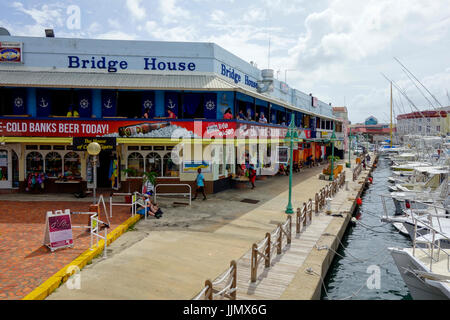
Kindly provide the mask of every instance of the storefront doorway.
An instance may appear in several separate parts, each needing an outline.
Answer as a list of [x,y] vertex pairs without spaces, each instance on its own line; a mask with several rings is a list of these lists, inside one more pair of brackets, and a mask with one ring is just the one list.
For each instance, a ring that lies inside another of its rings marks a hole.
[[9,152],[8,150],[0,149],[0,189],[7,189],[11,188],[11,164]]
[[97,169],[97,187],[100,188],[112,188],[110,177],[110,173],[111,163],[115,158],[115,154],[111,151],[107,151],[103,150],[99,155],[99,166]]

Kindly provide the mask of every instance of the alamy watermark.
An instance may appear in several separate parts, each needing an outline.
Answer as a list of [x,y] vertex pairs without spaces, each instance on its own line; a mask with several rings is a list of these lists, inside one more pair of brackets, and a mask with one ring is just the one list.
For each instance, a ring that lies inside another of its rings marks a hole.
[[66,27],[70,30],[77,30],[81,29],[81,10],[79,6],[75,5],[71,5],[66,8],[66,13],[68,16],[66,22]]
[[379,290],[381,287],[381,271],[379,266],[377,265],[370,265],[365,272],[370,274],[366,282],[366,285],[369,290]]
[[80,290],[81,288],[81,277],[80,270],[78,266],[77,266],[72,265],[68,267],[66,271],[66,274],[72,274],[73,272],[75,273],[71,276],[69,278],[66,283],[67,288],[70,290]]

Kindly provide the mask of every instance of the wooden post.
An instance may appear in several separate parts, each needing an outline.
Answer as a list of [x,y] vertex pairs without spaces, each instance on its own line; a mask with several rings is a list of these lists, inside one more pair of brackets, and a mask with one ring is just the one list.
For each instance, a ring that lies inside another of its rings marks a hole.
[[[232,260],[230,263],[230,267],[233,267],[232,276],[232,284],[230,289],[237,289],[237,265],[235,260]],[[236,300],[236,297],[237,291],[234,291],[230,293],[231,300]]]
[[281,223],[278,224],[279,232],[277,244],[277,254],[281,254],[282,250],[282,230]]
[[303,206],[302,218],[304,218],[303,221],[303,226],[306,227],[307,221],[306,223],[307,210],[307,206],[305,202],[304,201]]
[[266,233],[267,242],[265,252],[265,266],[266,268],[270,267],[271,248],[271,237],[270,233]]
[[292,217],[290,214],[288,217],[289,220],[287,234],[288,234],[287,237],[287,243],[289,244],[291,243],[292,229]]
[[309,211],[308,209],[309,213],[309,223],[313,222],[312,221],[312,200],[310,197],[308,205],[309,209],[308,207]]
[[319,196],[316,192],[315,197],[315,214],[317,215],[319,211]]
[[205,300],[213,300],[213,286],[211,280],[209,280],[209,279],[205,281],[205,287],[208,286],[208,288],[205,293]]
[[252,246],[252,250],[251,265],[251,282],[255,282],[257,277],[257,265],[258,261],[257,250],[257,246],[255,242]]
[[297,208],[296,219],[296,234],[300,233],[301,216],[301,208]]

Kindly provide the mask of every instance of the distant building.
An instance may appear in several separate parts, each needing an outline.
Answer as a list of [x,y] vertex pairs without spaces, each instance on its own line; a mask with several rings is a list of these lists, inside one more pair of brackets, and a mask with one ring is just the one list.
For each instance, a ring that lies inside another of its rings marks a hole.
[[440,136],[446,136],[450,134],[450,118],[448,115],[450,111],[450,105],[436,110],[428,110],[409,113],[405,114],[401,114],[397,116],[397,122],[398,134],[401,138],[405,135]]
[[343,145],[343,149],[344,151],[348,149],[348,127],[350,123],[348,117],[348,112],[347,108],[345,106],[341,107],[333,107],[332,109],[333,115],[337,118],[342,121],[342,126],[343,140],[344,138]]
[[[390,139],[390,124],[379,124],[377,119],[373,116],[369,116],[363,123],[350,125],[348,129],[351,129],[351,134],[354,135],[360,134],[368,136],[370,141],[374,143]],[[393,125],[392,132],[395,133],[395,125]]]
[[365,120],[365,125],[376,125],[378,124],[378,120],[375,117],[371,116],[369,117]]

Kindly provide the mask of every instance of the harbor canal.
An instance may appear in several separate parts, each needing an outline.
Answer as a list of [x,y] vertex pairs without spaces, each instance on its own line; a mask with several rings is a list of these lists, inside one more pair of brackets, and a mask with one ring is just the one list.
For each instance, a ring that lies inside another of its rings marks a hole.
[[[377,167],[373,172],[373,182],[362,196],[362,204],[354,216],[357,220],[356,224],[351,222],[348,227],[332,264],[324,280],[321,299],[326,300],[356,299],[361,300],[410,300],[411,296],[387,248],[392,247],[411,247],[411,241],[406,237],[402,235],[389,223],[384,223],[379,219],[383,213],[383,206],[379,194],[388,194],[388,178],[391,174],[389,160],[380,156]],[[394,210],[394,203],[387,198],[386,205],[391,214]],[[379,284],[375,279],[379,273]]]

